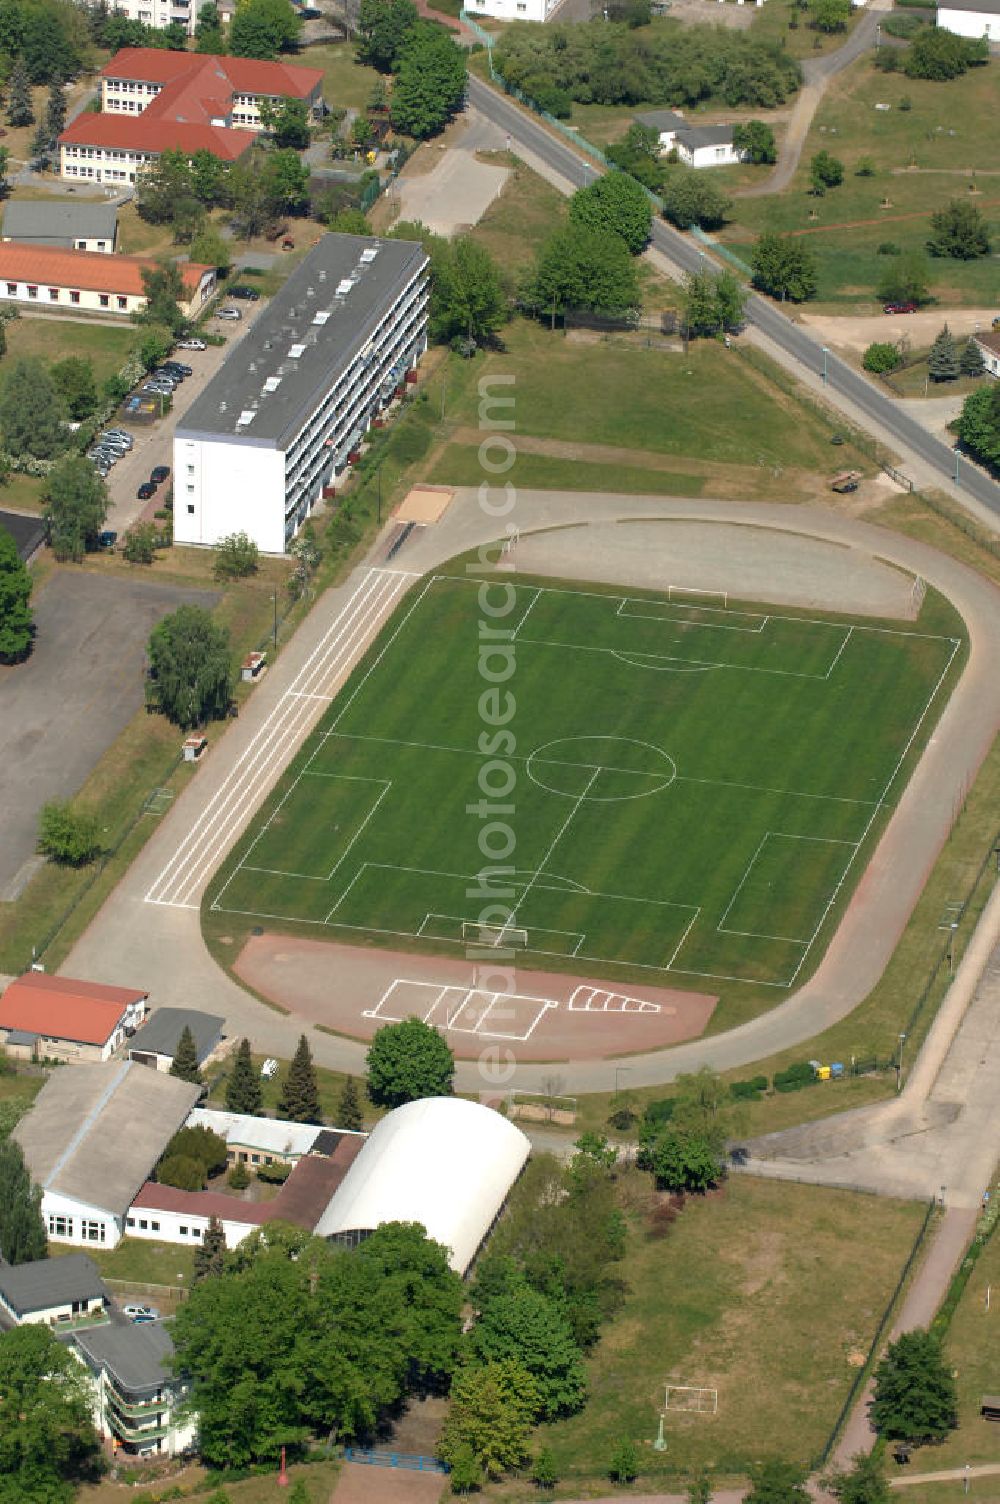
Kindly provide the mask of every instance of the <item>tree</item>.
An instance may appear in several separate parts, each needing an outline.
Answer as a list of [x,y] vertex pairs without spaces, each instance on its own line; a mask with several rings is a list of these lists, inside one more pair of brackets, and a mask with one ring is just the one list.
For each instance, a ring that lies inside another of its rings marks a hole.
[[797,1465],[778,1459],[770,1459],[751,1470],[751,1488],[744,1496],[743,1504],[810,1504],[810,1497],[805,1487],[806,1471]]
[[824,149],[812,157],[810,164],[810,182],[812,194],[823,197],[828,188],[839,186],[844,180],[844,167],[842,162]]
[[41,361],[32,357],[21,357],[16,360],[0,384],[0,430],[6,450],[12,454],[26,454],[45,459],[53,458],[65,447],[66,435],[62,425],[64,412],[53,381]]
[[436,237],[431,259],[432,286],[430,320],[432,337],[439,341],[473,340],[481,344],[493,342],[499,330],[510,318],[508,299],[497,265],[488,251],[466,235],[449,242]]
[[269,60],[275,60],[280,53],[295,50],[303,21],[287,0],[245,0],[244,4],[237,7],[229,28],[229,51],[233,56]]
[[386,73],[393,70],[409,33],[418,20],[417,7],[408,0],[361,0],[357,22],[357,57],[360,62]]
[[8,530],[0,524],[0,663],[11,664],[23,660],[30,650],[34,634],[33,616],[30,606],[32,579],[18,552],[14,539]]
[[986,38],[970,40],[938,27],[928,27],[921,30],[907,51],[903,60],[903,71],[909,77],[944,81],[963,75],[969,67],[990,61]]
[[928,356],[928,373],[931,381],[938,383],[956,380],[960,373],[959,357],[955,341],[946,323],[934,340]]
[[202,1167],[196,1159],[183,1155],[170,1155],[163,1158],[157,1168],[156,1174],[158,1182],[180,1190],[196,1192],[204,1190],[205,1180]]
[[228,1152],[226,1140],[223,1136],[204,1126],[187,1126],[178,1130],[168,1142],[163,1152],[157,1174],[161,1179],[160,1170],[168,1160],[182,1159],[192,1163],[198,1168],[199,1180],[198,1189],[202,1188],[209,1178],[222,1172],[226,1168]]
[[308,106],[303,99],[283,98],[277,108],[271,106],[262,110],[262,121],[278,147],[303,150],[311,143]]
[[50,84],[44,123],[48,147],[49,151],[55,151],[59,137],[65,128],[67,107],[65,85],[61,76],[53,77]]
[[77,867],[89,864],[101,850],[98,822],[93,814],[75,808],[70,801],[49,801],[44,804],[39,816],[38,851],[59,865]]
[[933,256],[969,260],[988,255],[990,251],[990,241],[987,227],[980,212],[975,205],[959,200],[953,200],[943,209],[931,214],[931,234],[927,242],[927,248]]
[[349,1075],[346,1079],[342,1090],[337,1111],[337,1126],[348,1131],[362,1131],[364,1126],[364,1118],[356,1083],[354,1077]]
[[126,535],[122,550],[123,556],[127,562],[144,565],[150,565],[155,561],[159,536],[157,528],[152,523],[137,523],[131,527]]
[[300,1038],[284,1082],[278,1106],[279,1117],[290,1121],[321,1124],[323,1120],[321,1112],[315,1070],[308,1042],[304,1033]]
[[689,335],[714,335],[723,330],[737,328],[742,323],[746,301],[746,292],[735,276],[727,270],[717,273],[706,271],[689,274],[685,279],[683,299],[684,321]]
[[145,300],[144,309],[132,317],[139,323],[163,325],[173,333],[178,333],[187,321],[178,304],[186,297],[181,270],[177,263],[161,261],[154,267],[142,267],[140,272]]
[[963,346],[960,353],[960,374],[967,377],[978,377],[982,375],[985,368],[983,358],[979,347],[971,336]]
[[33,1184],[20,1145],[10,1136],[0,1139],[0,1255],[7,1264],[15,1265],[45,1259],[48,1253],[46,1231],[41,1212],[41,1188]]
[[808,248],[795,239],[765,232],[757,241],[751,254],[751,263],[753,284],[756,288],[782,300],[803,301],[815,295],[817,284],[814,259]]
[[733,148],[741,153],[745,160],[756,165],[773,164],[777,159],[777,150],[773,128],[763,121],[753,120],[733,126]]
[[217,544],[213,569],[214,578],[219,581],[244,578],[257,572],[259,559],[259,551],[256,543],[246,532],[236,532],[223,537]]
[[681,1131],[669,1125],[658,1129],[653,1125],[654,1131],[644,1138],[638,1160],[640,1168],[651,1170],[659,1188],[674,1191],[703,1192],[715,1185],[724,1176],[724,1165],[718,1152],[706,1137],[699,1134]]
[[728,1136],[733,1115],[733,1099],[727,1083],[708,1066],[703,1066],[697,1072],[682,1074],[677,1077],[674,1089],[674,1110],[670,1121],[673,1128],[681,1132],[699,1136],[717,1153],[721,1151]]
[[631,1484],[639,1475],[639,1460],[637,1448],[633,1442],[622,1439],[615,1447],[609,1463],[608,1474],[612,1481],[618,1484]]
[[96,410],[99,399],[91,361],[84,357],[70,356],[52,365],[50,372],[55,389],[65,405],[71,419],[82,422]]
[[652,207],[648,196],[640,184],[626,173],[615,171],[599,177],[587,186],[574,193],[570,201],[570,221],[603,234],[610,233],[619,235],[633,255],[638,255],[649,241],[652,221]]
[[[8,178],[10,155],[9,149],[5,147],[0,147],[0,198],[5,198],[10,190],[10,184]],[[0,354],[7,353],[5,344]]]
[[834,33],[846,30],[850,17],[851,9],[850,0],[810,0],[809,9],[812,25],[816,30],[826,33]]
[[466,54],[455,42],[448,31],[434,23],[418,20],[408,31],[397,61],[392,98],[392,120],[396,129],[418,139],[424,139],[440,132],[464,104],[466,85]]
[[234,1113],[255,1115],[260,1113],[263,1105],[263,1092],[259,1073],[253,1064],[249,1039],[244,1037],[240,1040],[233,1058],[233,1065],[226,1084],[225,1100],[227,1110]]
[[7,83],[7,113],[8,123],[14,127],[23,127],[34,123],[30,80],[22,58],[16,58]]
[[185,1024],[180,1035],[169,1072],[174,1077],[193,1084],[200,1084],[202,1080],[194,1037],[189,1026]]
[[106,488],[102,479],[83,456],[67,455],[58,461],[50,472],[43,491],[45,506],[43,516],[47,525],[49,540],[57,559],[80,562],[87,550],[93,547],[106,519],[108,502]]
[[994,383],[969,395],[965,400],[957,425],[960,442],[976,458],[987,465],[996,468],[1000,467],[1000,384]]
[[70,1504],[79,1483],[94,1481],[100,1473],[100,1449],[91,1419],[88,1381],[85,1370],[67,1346],[42,1324],[25,1324],[5,1334],[0,1342],[0,1394],[3,1398],[4,1424],[0,1428],[0,1491],[13,1504]]
[[403,1314],[400,1332],[407,1355],[407,1387],[438,1387],[454,1373],[460,1352],[464,1291],[461,1279],[450,1267],[448,1250],[428,1236],[422,1224],[395,1222],[380,1225],[358,1250],[357,1256],[377,1271],[379,1282]]
[[225,1232],[219,1219],[213,1214],[210,1218],[199,1246],[195,1249],[193,1272],[193,1281],[196,1283],[207,1278],[219,1277],[224,1273],[226,1245]]
[[603,235],[570,223],[553,234],[541,249],[529,294],[539,308],[549,312],[554,328],[556,313],[575,308],[614,312],[630,311],[639,304],[639,288],[633,261],[620,237]]
[[645,187],[657,193],[662,188],[665,170],[661,160],[659,137],[657,130],[634,121],[630,126],[623,141],[609,145],[606,149],[606,156],[613,164],[637,179]]
[[881,274],[876,293],[879,300],[886,303],[913,302],[919,306],[929,300],[928,269],[926,259],[920,252],[907,252],[894,257],[887,263]]
[[443,1461],[452,1465],[467,1452],[471,1454],[481,1473],[491,1480],[499,1479],[506,1471],[522,1467],[530,1455],[530,1434],[540,1408],[540,1394],[530,1373],[513,1358],[504,1360],[469,1366],[459,1371],[452,1385],[449,1408],[438,1446],[438,1454]]
[[400,1022],[386,1025],[376,1031],[366,1057],[369,1096],[376,1105],[395,1107],[420,1098],[450,1095],[453,1088],[454,1056],[441,1034],[433,1027],[415,1017]]
[[542,1447],[533,1461],[531,1471],[531,1481],[539,1488],[545,1490],[552,1490],[559,1481],[559,1475],[553,1452],[547,1447]]
[[277,213],[295,213],[304,210],[308,203],[309,169],[296,152],[289,150],[276,150],[267,155],[265,167],[265,182]]
[[705,173],[686,168],[678,168],[672,171],[662,191],[663,215],[680,229],[688,229],[695,225],[705,229],[717,228],[724,222],[730,206],[730,201]]
[[580,1410],[586,1396],[586,1382],[581,1351],[574,1338],[569,1321],[560,1305],[528,1284],[522,1276],[515,1273],[506,1280],[506,1288],[499,1290],[485,1303],[470,1335],[471,1346],[482,1362],[516,1361],[532,1375],[538,1390],[540,1417],[551,1419]]
[[147,371],[151,371],[168,357],[173,345],[172,337],[167,331],[157,328],[151,328],[141,341],[137,353],[143,368]]
[[829,1489],[842,1504],[890,1504],[890,1489],[884,1474],[881,1458],[875,1453],[860,1453],[852,1459],[851,1471],[835,1474],[829,1482]]
[[870,1420],[874,1429],[889,1440],[900,1439],[915,1443],[941,1442],[958,1424],[957,1397],[954,1377],[942,1354],[939,1339],[926,1330],[918,1328],[902,1334],[895,1343],[891,1343],[876,1369],[874,1395],[870,1408]]
[[202,5],[198,9],[195,29],[196,51],[203,54],[221,54],[224,50],[224,45],[221,19],[217,4],[212,0]]
[[209,612],[198,606],[184,605],[162,620],[151,632],[148,649],[153,693],[161,711],[174,723],[186,729],[225,715],[230,701],[232,680],[230,641],[228,631],[214,622]]
[[890,342],[872,342],[865,351],[862,362],[864,369],[874,374],[885,374],[894,370],[902,363],[902,357],[897,346]]
[[688,1485],[688,1504],[711,1504],[712,1494],[712,1487],[708,1476],[703,1470],[693,1478]]
[[227,272],[232,262],[232,247],[213,226],[206,224],[194,237],[190,245],[190,258],[193,263],[211,266],[222,272]]

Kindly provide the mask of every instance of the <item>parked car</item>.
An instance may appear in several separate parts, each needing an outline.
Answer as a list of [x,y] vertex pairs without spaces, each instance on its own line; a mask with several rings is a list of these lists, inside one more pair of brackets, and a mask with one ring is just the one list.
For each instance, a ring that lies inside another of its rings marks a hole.
[[105,551],[112,551],[114,550],[118,535],[116,531],[110,530],[104,530],[98,536],[98,548]]
[[131,436],[126,434],[119,430],[108,430],[98,436],[98,443],[108,443],[121,448],[124,453],[133,449],[134,441]]
[[116,463],[120,456],[116,451],[108,449],[100,448],[89,451],[87,457],[93,461],[102,463],[110,466]]
[[173,385],[165,382],[153,381],[149,381],[142,386],[142,392],[149,394],[164,396],[172,396],[174,391]]
[[255,289],[245,285],[235,285],[229,289],[228,294],[230,297],[252,302],[258,302],[261,294]]
[[151,372],[149,379],[159,383],[168,385],[173,390],[180,385],[180,378],[162,368],[158,368]]
[[127,453],[130,446],[117,436],[105,435],[100,435],[94,447],[110,449],[114,451],[120,457]]
[[142,1304],[126,1304],[123,1308],[123,1313],[130,1319],[134,1321],[141,1318],[148,1320],[156,1320],[160,1314],[157,1308]]
[[104,480],[110,472],[111,468],[109,463],[99,460],[92,461],[95,472]]
[[150,482],[155,485],[159,485],[167,480],[170,474],[170,467],[163,465],[158,465],[152,469],[150,476]]
[[224,307],[218,311],[217,317],[224,320],[237,321],[242,319],[242,313],[238,308]]
[[137,490],[137,499],[144,501],[148,500],[154,496],[156,491],[156,486],[148,481],[140,484]]
[[203,340],[196,338],[188,338],[178,342],[177,349],[202,351],[206,350],[207,346]]
[[130,448],[134,441],[134,436],[127,430],[120,427],[108,429],[104,431],[105,435],[110,436],[117,436],[127,441]]
[[177,374],[180,378],[185,378],[193,375],[193,368],[189,365],[171,360],[166,360],[163,364],[162,368],[168,372]]
[[915,313],[917,310],[917,303],[910,301],[891,303],[885,304],[883,310],[885,314],[890,315]]

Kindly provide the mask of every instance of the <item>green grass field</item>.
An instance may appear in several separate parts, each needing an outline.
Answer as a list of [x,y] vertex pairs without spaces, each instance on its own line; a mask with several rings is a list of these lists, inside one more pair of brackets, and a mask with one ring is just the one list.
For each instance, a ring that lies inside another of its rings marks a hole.
[[[523,578],[493,586],[508,592],[515,710],[505,735],[483,722],[477,585],[457,572],[421,582],[322,721],[248,838],[208,891],[209,909],[341,938],[447,951],[481,939],[472,925],[488,898],[476,894],[474,875],[491,862],[479,844],[484,822],[504,815],[515,850],[491,850],[507,869],[510,941],[534,962],[658,981],[674,977],[755,984],[777,994],[814,962],[813,943],[862,870],[859,852],[901,790],[907,755],[931,729],[935,691],[961,647],[958,638],[894,626],[723,606],[723,602],[557,585]],[[510,810],[476,812],[485,793]],[[484,671],[506,671],[495,656]]]

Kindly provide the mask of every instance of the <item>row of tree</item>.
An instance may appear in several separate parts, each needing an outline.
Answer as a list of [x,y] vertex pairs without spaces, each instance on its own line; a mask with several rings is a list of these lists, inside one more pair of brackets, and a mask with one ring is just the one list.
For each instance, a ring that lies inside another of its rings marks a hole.
[[418,140],[437,134],[463,106],[466,84],[466,55],[443,26],[422,18],[412,0],[361,0],[357,26],[357,54],[359,61],[394,77],[389,102],[394,128]]

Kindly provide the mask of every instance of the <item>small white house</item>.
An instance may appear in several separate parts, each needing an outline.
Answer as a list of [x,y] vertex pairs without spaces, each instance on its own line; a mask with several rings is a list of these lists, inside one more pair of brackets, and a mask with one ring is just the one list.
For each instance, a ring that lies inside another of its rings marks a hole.
[[1000,331],[973,336],[974,342],[981,354],[986,371],[994,377],[1000,377]]
[[937,25],[955,34],[971,39],[986,38],[991,41],[1000,42],[1000,0],[948,0],[937,9]]
[[472,15],[479,14],[503,21],[520,21],[545,22],[551,18],[561,3],[561,0],[473,0],[465,7]]
[[661,155],[675,150],[679,160],[695,169],[734,164],[744,160],[745,154],[733,146],[733,125],[692,126],[682,113],[669,110],[653,110],[638,114],[636,118],[639,123],[657,132]]
[[67,1330],[77,1323],[105,1319],[111,1302],[111,1296],[92,1260],[86,1254],[70,1254],[63,1257],[42,1259],[13,1266],[0,1263],[0,1309],[15,1325],[40,1324]]

